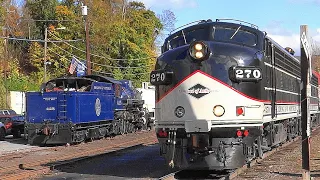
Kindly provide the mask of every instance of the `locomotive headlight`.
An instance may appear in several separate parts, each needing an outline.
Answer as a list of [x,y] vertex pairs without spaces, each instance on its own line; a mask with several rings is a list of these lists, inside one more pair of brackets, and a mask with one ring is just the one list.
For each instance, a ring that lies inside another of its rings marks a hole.
[[201,52],[196,52],[195,57],[199,59],[203,57],[203,53]]
[[192,43],[191,42],[189,49],[189,55],[195,60],[201,60],[199,61],[205,60],[209,57],[210,53],[210,51],[206,44],[204,42],[200,41],[196,41]]
[[199,51],[203,49],[203,45],[200,43],[194,45],[195,50]]
[[225,111],[224,107],[220,105],[215,105],[217,106],[214,106],[213,110],[213,114],[217,117],[222,117],[220,116],[224,115]]

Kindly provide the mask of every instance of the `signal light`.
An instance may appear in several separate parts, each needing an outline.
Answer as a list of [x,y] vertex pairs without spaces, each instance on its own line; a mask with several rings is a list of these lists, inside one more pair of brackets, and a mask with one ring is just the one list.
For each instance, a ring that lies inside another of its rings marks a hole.
[[242,131],[240,130],[238,130],[236,134],[237,134],[238,137],[241,137],[242,135]]
[[244,117],[244,107],[236,107],[236,115],[238,116],[243,115]]
[[167,137],[168,135],[168,133],[167,132],[163,130],[159,130],[158,133],[159,137]]
[[249,131],[247,130],[245,130],[243,134],[246,138],[249,134]]

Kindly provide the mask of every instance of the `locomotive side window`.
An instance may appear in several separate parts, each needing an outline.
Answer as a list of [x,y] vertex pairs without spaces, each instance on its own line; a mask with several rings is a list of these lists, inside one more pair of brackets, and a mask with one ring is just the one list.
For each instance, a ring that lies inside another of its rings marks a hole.
[[242,30],[240,25],[238,28],[222,27],[218,27],[213,27],[213,31],[212,35],[214,40],[217,41],[228,42],[233,43],[237,43],[249,46],[256,46],[257,44],[257,37],[255,34],[248,31]]

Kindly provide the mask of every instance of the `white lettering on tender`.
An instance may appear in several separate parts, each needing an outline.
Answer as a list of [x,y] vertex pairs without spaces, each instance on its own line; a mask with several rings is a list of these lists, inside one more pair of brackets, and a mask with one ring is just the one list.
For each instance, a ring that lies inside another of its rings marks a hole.
[[97,90],[111,90],[111,87],[98,86],[94,86],[94,89]]
[[44,100],[49,101],[57,100],[57,97],[47,97],[43,98]]

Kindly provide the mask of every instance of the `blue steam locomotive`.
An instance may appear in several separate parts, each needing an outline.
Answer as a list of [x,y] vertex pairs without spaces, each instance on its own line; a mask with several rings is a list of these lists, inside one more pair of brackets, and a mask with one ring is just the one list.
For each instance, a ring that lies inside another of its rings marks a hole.
[[141,95],[134,88],[129,80],[115,80],[114,78],[95,75],[87,75],[80,77],[61,77],[50,80],[42,85],[39,92],[28,92],[26,95],[26,116],[25,133],[28,134],[28,143],[41,145],[56,144],[77,143],[104,137],[133,132],[137,130],[146,129],[149,123],[148,113],[143,107],[144,102],[141,98]]

